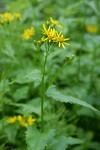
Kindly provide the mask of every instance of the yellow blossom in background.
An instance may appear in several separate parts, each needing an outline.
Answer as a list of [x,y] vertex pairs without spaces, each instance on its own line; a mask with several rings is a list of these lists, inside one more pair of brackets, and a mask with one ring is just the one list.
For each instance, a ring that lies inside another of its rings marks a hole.
[[87,31],[91,33],[97,33],[98,31],[98,27],[93,25],[87,25],[86,28]]
[[29,117],[28,117],[25,115],[23,116],[22,116],[18,119],[20,124],[24,127],[26,127],[31,125],[37,120],[31,116]]
[[0,24],[6,23],[10,23],[11,22],[15,20],[13,19],[18,19],[20,22],[22,18],[21,19],[21,14],[17,13],[14,14],[7,12],[4,13],[0,14]]
[[26,121],[26,115],[22,116],[20,114],[17,118],[21,126],[26,127],[28,126],[28,123]]
[[35,121],[36,123],[36,119],[31,116],[27,117],[25,114],[24,116],[18,115],[19,116],[10,117],[7,121],[7,123],[12,124],[16,122],[17,120],[21,126],[26,127],[32,125]]
[[24,118],[20,115],[19,116],[18,114],[17,119],[20,123],[23,119]]
[[10,22],[14,20],[14,15],[10,13],[7,12],[3,14],[4,23],[5,22]]
[[53,20],[51,16],[50,18],[50,22],[51,22],[53,26],[58,26],[56,27],[62,28],[62,27],[57,20]]
[[23,120],[19,122],[21,126],[26,127],[29,125],[27,124],[29,123],[25,122],[25,120]]
[[33,124],[36,120],[35,118],[32,118],[32,116],[30,116],[27,121],[29,126]]
[[59,47],[62,46],[65,50],[65,45],[64,47],[65,44],[68,45],[70,44],[66,43],[67,40],[68,42],[69,38],[64,38],[63,33],[62,35],[62,30],[60,33],[56,33],[58,34],[54,37],[54,41],[59,44],[58,45]]
[[7,123],[12,124],[16,122],[17,118],[15,115],[14,117],[10,117],[7,121]]
[[22,34],[22,38],[25,40],[27,40],[31,37],[34,36],[35,31],[33,26],[29,28],[23,31],[25,32]]

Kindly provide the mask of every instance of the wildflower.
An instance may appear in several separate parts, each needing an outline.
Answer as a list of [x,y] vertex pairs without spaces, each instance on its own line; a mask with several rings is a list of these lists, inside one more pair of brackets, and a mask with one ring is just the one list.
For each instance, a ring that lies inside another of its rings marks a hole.
[[35,35],[34,34],[35,31],[33,26],[29,28],[23,31],[25,32],[22,34],[22,38],[26,40],[27,40],[31,37]]
[[51,28],[50,25],[48,29],[46,29],[46,27],[43,23],[43,29],[41,29],[42,33],[45,35],[47,35]]
[[67,40],[68,42],[69,38],[64,38],[63,33],[62,35],[62,30],[59,34],[58,32],[57,34],[54,38],[53,40],[58,43],[59,48],[61,45],[65,50],[65,45],[64,47],[65,44],[68,45],[70,44],[66,43]]
[[11,117],[6,121],[10,124],[12,124],[16,122],[17,118],[15,115],[14,117]]
[[21,126],[26,127],[28,126],[28,123],[26,122],[24,121],[26,120],[22,120],[20,123]]
[[17,118],[21,126],[25,127],[29,125],[28,124],[26,121],[26,115],[22,116],[20,115],[19,114]]
[[30,116],[27,121],[29,126],[33,124],[36,120],[35,118],[32,118],[32,116]]
[[93,25],[87,25],[86,28],[87,31],[91,33],[97,33],[98,31],[98,27],[97,27]]
[[4,22],[10,22],[14,20],[14,15],[13,15],[10,13],[7,12],[2,15]]
[[47,36],[46,37],[45,39],[44,37],[40,40],[46,41],[44,40],[48,40],[50,43],[52,39],[53,41],[54,36],[58,33],[57,32],[53,27],[52,29],[49,25],[48,30],[44,24],[43,25],[42,33]]
[[44,36],[43,36],[40,41],[43,42],[46,40]]
[[62,28],[62,27],[57,20],[53,20],[51,16],[50,19],[50,20],[53,26],[58,26],[56,27]]
[[20,123],[23,119],[21,115],[18,115],[17,118],[17,119]]
[[27,117],[26,115],[23,116],[19,115],[17,116],[15,116],[8,119],[7,122],[10,124],[15,123],[17,120],[19,122],[21,126],[26,127],[31,125],[37,120],[34,118],[32,118],[32,116]]
[[48,32],[47,37],[47,38],[50,43],[52,39],[53,40],[57,33],[58,32],[54,29],[52,29]]

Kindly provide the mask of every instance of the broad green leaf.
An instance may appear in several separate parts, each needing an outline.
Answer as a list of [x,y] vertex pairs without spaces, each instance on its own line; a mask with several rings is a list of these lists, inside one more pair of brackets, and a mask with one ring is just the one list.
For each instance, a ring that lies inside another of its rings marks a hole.
[[55,150],[66,150],[66,147],[67,149],[69,145],[81,144],[84,142],[80,139],[71,137],[60,136],[56,141],[54,144],[52,149]]
[[34,81],[39,82],[41,82],[41,74],[40,70],[36,69],[32,70],[33,69],[29,70],[20,70],[22,71],[18,70],[18,74],[17,78],[13,81],[12,82],[12,83],[15,82],[23,84],[24,83],[29,83]]
[[99,13],[96,6],[96,2],[94,1],[87,1],[85,2],[89,7],[90,5],[90,8],[94,11],[97,16]]
[[27,114],[34,113],[40,115],[41,114],[41,110],[40,106],[36,106],[29,104],[22,104],[21,107],[21,112],[23,112]]
[[67,143],[69,145],[71,145],[80,144],[84,142],[80,139],[71,137],[66,137]]
[[[9,125],[10,124],[6,125],[6,128],[5,126],[4,131],[7,137],[9,142],[14,143],[16,142],[16,137],[19,127],[17,124],[13,124]],[[13,137],[13,138],[12,139],[12,137]]]
[[[38,115],[41,115],[41,109],[40,102],[38,106],[36,106],[33,104],[34,105],[30,104],[22,104],[21,107],[21,113],[23,110],[23,113],[29,114],[34,113]],[[44,109],[47,107],[48,103],[46,102],[44,102]]]
[[27,98],[29,87],[28,86],[24,86],[19,88],[14,92],[13,97],[16,101],[19,101],[23,99]]
[[69,101],[69,103],[78,104],[89,108],[96,111],[96,109],[94,107],[87,103],[83,101],[78,99],[71,96],[67,96],[63,94],[56,90],[56,89],[54,85],[51,85],[48,89],[46,93],[47,96],[50,97],[51,97],[56,100],[62,102],[68,103]]
[[32,126],[31,126],[27,129],[26,134],[26,141],[28,146],[28,150],[44,150],[45,148],[48,144],[49,141],[50,143],[50,139],[51,141],[54,135],[55,135],[55,131],[52,129],[51,129],[47,132],[42,133],[34,127]]

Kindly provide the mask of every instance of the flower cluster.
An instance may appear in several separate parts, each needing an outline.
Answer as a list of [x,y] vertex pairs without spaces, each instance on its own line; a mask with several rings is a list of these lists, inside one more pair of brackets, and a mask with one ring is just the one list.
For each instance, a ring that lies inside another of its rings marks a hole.
[[22,37],[24,40],[28,40],[30,37],[34,36],[35,31],[33,26],[31,26],[31,27],[25,30],[24,31],[22,35]]
[[14,19],[18,19],[20,22],[22,20],[21,15],[22,14],[17,13],[11,14],[13,13],[6,12],[2,14],[0,14],[0,24],[9,23],[13,21]]
[[56,27],[60,28],[61,30],[62,27],[57,20],[53,20],[50,16],[50,21],[47,21],[45,26],[45,24],[43,24],[43,26],[41,30],[43,35],[40,41],[39,42],[41,41],[42,42],[46,41],[47,39],[49,43],[52,42],[56,44],[58,44],[59,48],[61,45],[65,50],[65,44],[68,45],[70,45],[66,42],[70,39],[69,38],[65,38],[62,32],[62,30],[58,32],[56,29]]
[[31,125],[37,120],[31,116],[27,117],[25,114],[24,116],[18,115],[19,116],[10,117],[7,121],[7,123],[12,124],[16,122],[17,120],[19,122],[21,126],[26,127]]
[[97,33],[98,31],[98,27],[93,25],[87,25],[86,28],[87,31],[91,33]]

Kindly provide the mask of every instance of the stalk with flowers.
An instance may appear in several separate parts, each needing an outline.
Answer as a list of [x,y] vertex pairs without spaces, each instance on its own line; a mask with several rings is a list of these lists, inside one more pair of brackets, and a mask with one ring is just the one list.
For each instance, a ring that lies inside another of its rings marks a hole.
[[[70,56],[65,56],[65,60],[63,64],[58,70],[55,74],[52,80],[50,81],[49,82],[47,87],[45,81],[46,70],[46,66],[49,55],[53,53],[56,49],[57,46],[65,49],[65,45],[69,45],[70,44],[66,42],[69,41],[69,38],[65,38],[62,31],[62,27],[57,20],[52,20],[54,19],[50,17],[50,20],[48,21],[46,21],[46,23],[42,25],[41,32],[41,37],[38,41],[34,40],[34,43],[36,47],[38,52],[42,51],[41,50],[41,48],[44,44],[45,49],[44,52],[44,61],[42,65],[41,66],[41,72],[42,76],[41,85],[41,131],[43,134],[44,130],[44,108],[45,94],[50,95],[48,88],[49,90],[50,88],[51,96],[52,97],[58,99],[60,98],[58,97],[57,96],[56,98],[55,93],[59,95],[55,90],[53,86],[52,85],[62,68],[73,60],[75,56],[73,55],[69,57]],[[23,36],[23,39],[29,39],[29,38],[34,36],[34,29],[33,27],[29,27],[31,28],[25,30],[22,36]],[[82,103],[78,100],[72,98],[72,102],[77,103],[84,106],[91,107],[90,105],[88,106],[87,106],[86,102],[84,105],[82,101]],[[52,87],[55,92],[52,93]],[[65,102],[67,102],[65,98],[64,101]],[[59,100],[62,101],[62,99]],[[49,94],[47,94],[48,92]],[[52,95],[53,94],[55,95]]]
[[[46,65],[48,58],[49,55],[54,52],[54,51],[57,46],[59,47],[63,47],[65,50],[65,45],[69,45],[70,44],[66,42],[70,39],[69,38],[65,38],[62,32],[62,27],[57,20],[54,20],[51,16],[49,21],[46,21],[45,25],[44,23],[41,29],[41,33],[42,33],[40,40],[36,41],[35,39],[34,42],[34,43],[39,53],[41,48],[41,47],[43,44],[45,48],[44,53],[44,62],[42,66],[41,67],[42,73],[41,90],[41,132],[45,131],[44,130],[44,110],[43,112],[44,106],[44,101],[46,89],[45,86],[45,73]],[[22,37],[23,39],[27,40],[31,37],[34,36],[35,30],[34,32],[34,27],[29,27],[31,28],[26,29],[23,34]],[[65,61],[63,65],[57,72],[54,77],[52,81],[49,83],[49,87],[51,85],[57,76],[57,75],[64,66],[68,63],[73,60],[74,56],[74,55],[70,57],[65,57]],[[60,31],[57,30],[60,29]]]
[[[61,26],[58,21],[54,20],[50,17],[50,20],[45,23],[47,24],[43,24],[43,26],[41,30],[42,31],[42,35],[41,39],[37,42],[39,47],[39,49],[42,45],[43,43],[45,46],[45,53],[44,58],[45,56],[44,61],[44,63],[42,67],[42,76],[41,89],[42,87],[41,94],[41,130],[43,133],[44,129],[44,115],[43,111],[44,105],[45,91],[46,93],[45,85],[45,81],[44,83],[45,77],[45,70],[48,57],[54,50],[56,46],[62,47],[61,46],[65,49],[65,45],[70,45],[66,42],[70,39],[69,38],[65,38],[63,34],[61,28],[62,30],[62,26]],[[60,28],[60,32],[57,31],[57,27]]]
[[[45,84],[45,70],[48,57],[54,50],[56,46],[61,47],[63,47],[65,50],[65,45],[70,45],[66,42],[70,39],[69,38],[65,38],[62,32],[62,27],[57,20],[55,20],[51,17],[50,16],[50,20],[45,23],[47,24],[43,24],[41,31],[42,35],[40,39],[41,40],[37,40],[39,41],[34,40],[34,44],[35,44],[38,51],[40,50],[42,45],[44,44],[45,48],[44,61],[43,65],[41,67],[42,73],[41,90],[41,130],[43,133],[44,129],[44,115],[43,111],[44,103],[45,91],[46,93]],[[22,36],[23,39],[27,40],[31,37],[34,36],[35,30],[34,32],[34,28],[33,26],[25,30]],[[58,31],[58,29],[59,27],[60,31]],[[59,72],[58,70],[57,74]],[[56,73],[56,75],[55,78],[57,75]],[[65,63],[64,64],[65,66]],[[54,79],[53,80],[54,82]]]

